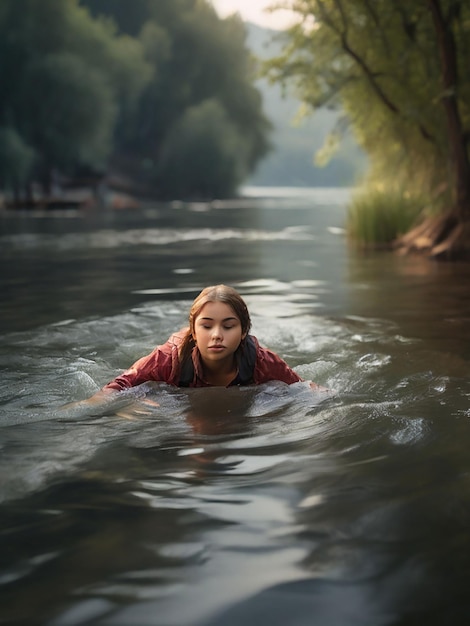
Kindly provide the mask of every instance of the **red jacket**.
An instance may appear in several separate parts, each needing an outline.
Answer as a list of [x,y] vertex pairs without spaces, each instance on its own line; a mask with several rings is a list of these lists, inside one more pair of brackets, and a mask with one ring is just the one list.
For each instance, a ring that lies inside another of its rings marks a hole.
[[[179,386],[181,370],[181,364],[179,360],[179,349],[186,331],[181,331],[172,335],[165,344],[158,346],[148,355],[143,357],[137,361],[126,371],[105,386],[103,390],[121,390],[139,385],[148,381],[156,381],[165,382],[172,385]],[[253,384],[261,384],[273,380],[278,380],[290,384],[303,380],[275,353],[260,346],[258,341],[254,336],[250,336],[256,346],[256,357],[253,374]],[[189,387],[212,386],[204,380],[199,350],[195,347],[192,353],[192,357],[194,369],[194,377]],[[231,384],[236,384],[236,378]]]

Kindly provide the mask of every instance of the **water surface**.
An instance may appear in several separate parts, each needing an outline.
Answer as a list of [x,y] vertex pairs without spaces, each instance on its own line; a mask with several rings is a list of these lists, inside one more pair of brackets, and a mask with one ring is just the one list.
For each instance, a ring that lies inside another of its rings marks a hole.
[[[362,255],[348,247],[343,230],[347,191],[323,190],[286,195],[253,193],[252,197],[225,203],[143,207],[140,211],[101,214],[1,214],[0,388],[0,616],[4,623],[152,625],[250,624],[352,626],[465,624],[470,617],[467,583],[470,575],[469,340],[470,303],[467,266],[436,264],[386,253]],[[96,413],[58,410],[66,402],[85,398],[185,323],[190,302],[203,286],[219,282],[233,284],[245,297],[253,317],[253,331],[263,343],[280,353],[306,380],[314,380],[334,390],[333,394],[312,393],[306,384],[268,383],[257,388],[180,390],[153,383],[136,388]]]

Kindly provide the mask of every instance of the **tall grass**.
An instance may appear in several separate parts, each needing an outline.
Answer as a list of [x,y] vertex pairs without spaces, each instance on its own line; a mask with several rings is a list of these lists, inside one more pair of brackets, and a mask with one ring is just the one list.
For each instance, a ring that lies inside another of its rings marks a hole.
[[364,247],[378,247],[391,246],[394,241],[409,230],[417,220],[426,205],[425,199],[409,195],[400,191],[375,188],[365,188],[356,193],[348,207],[347,222],[347,232],[352,241]]

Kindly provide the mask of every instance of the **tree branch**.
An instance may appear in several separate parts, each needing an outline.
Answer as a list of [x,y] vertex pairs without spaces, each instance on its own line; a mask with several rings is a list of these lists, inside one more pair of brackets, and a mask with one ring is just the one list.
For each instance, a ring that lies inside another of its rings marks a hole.
[[[370,85],[378,97],[389,110],[396,115],[400,115],[404,117],[399,108],[392,102],[376,80],[377,74],[372,71],[365,61],[351,46],[348,40],[347,21],[341,0],[335,0],[335,4],[340,14],[343,25],[343,30],[341,30],[335,25],[328,12],[322,0],[318,0],[318,4],[322,19],[328,27],[335,31],[340,40],[343,49],[356,63],[360,67],[367,79]],[[420,132],[424,139],[433,142],[434,138],[422,124],[418,124]]]

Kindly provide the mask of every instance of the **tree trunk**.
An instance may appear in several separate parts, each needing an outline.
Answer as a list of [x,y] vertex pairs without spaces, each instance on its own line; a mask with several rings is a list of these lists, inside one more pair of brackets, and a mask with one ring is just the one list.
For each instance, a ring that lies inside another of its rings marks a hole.
[[438,46],[441,63],[443,94],[442,101],[447,120],[450,154],[450,164],[453,176],[454,196],[454,208],[460,220],[464,221],[470,219],[470,166],[467,152],[465,136],[458,107],[457,93],[459,88],[458,79],[456,46],[451,24],[445,20],[442,11],[440,0],[427,0],[430,11],[432,15]]
[[470,164],[468,156],[465,136],[458,106],[458,78],[456,45],[450,21],[445,20],[439,0],[426,0],[433,20],[440,59],[443,92],[442,102],[447,121],[449,150],[449,165],[452,177],[452,205],[444,215],[428,218],[396,242],[396,246],[402,251],[426,253],[435,258],[449,260],[463,259],[470,260]]

